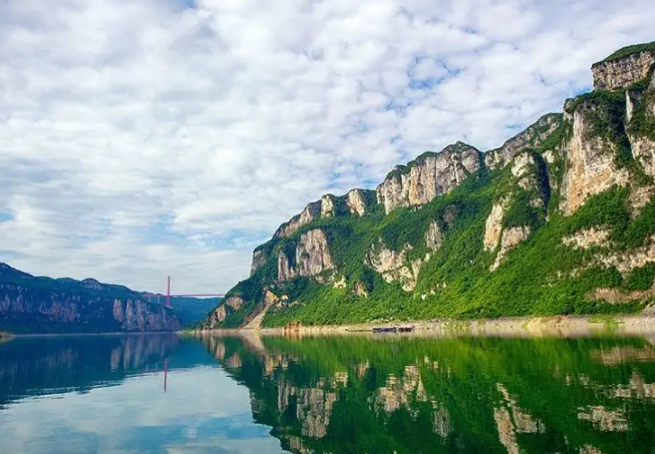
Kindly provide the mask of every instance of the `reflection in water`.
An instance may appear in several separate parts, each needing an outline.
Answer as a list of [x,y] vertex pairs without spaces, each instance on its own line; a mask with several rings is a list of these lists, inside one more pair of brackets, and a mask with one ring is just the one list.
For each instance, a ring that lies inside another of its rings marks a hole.
[[0,406],[16,398],[72,391],[86,392],[95,387],[115,385],[129,376],[161,370],[164,358],[171,354],[179,342],[179,338],[173,334],[163,335],[42,337],[15,340],[0,345]]
[[136,335],[132,336],[99,336],[24,338],[0,344],[0,452],[28,454],[61,453],[230,453],[280,453],[279,441],[269,435],[270,427],[253,424],[247,390],[239,386],[220,369],[217,362],[197,340],[168,335]]
[[655,349],[644,339],[592,338],[570,339],[514,339],[468,338],[448,339],[339,337],[293,339],[278,337],[225,337],[207,336],[201,341],[235,380],[248,386],[255,421],[273,427],[271,434],[280,439],[284,448],[295,453],[530,453],[650,453],[655,443]]
[[0,436],[3,452],[40,453],[54,452],[131,453],[189,452],[198,453],[269,453],[284,450],[296,453],[368,454],[451,453],[574,453],[578,454],[651,453],[655,444],[655,350],[648,340],[637,338],[520,339],[494,338],[345,337],[301,338],[208,335],[198,339],[164,335],[132,335],[19,339],[0,344]]

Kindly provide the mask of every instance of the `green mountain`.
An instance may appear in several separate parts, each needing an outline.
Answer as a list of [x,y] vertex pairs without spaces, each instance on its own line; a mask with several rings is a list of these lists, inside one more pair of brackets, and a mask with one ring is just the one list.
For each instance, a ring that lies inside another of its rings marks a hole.
[[593,66],[594,91],[566,101],[563,112],[548,114],[499,148],[483,152],[460,141],[437,153],[427,152],[406,165],[394,168],[375,191],[356,189],[341,197],[327,195],[278,228],[271,240],[254,250],[250,277],[229,290],[225,300],[205,321],[205,327],[280,326],[296,320],[308,325],[438,318],[484,318],[504,316],[648,312],[655,293],[655,114],[654,44],[626,47]]
[[101,283],[94,279],[87,279],[80,281],[68,278],[56,279],[45,277],[36,277],[13,268],[4,263],[0,263],[0,331],[19,333],[49,333],[174,331],[180,328],[180,321],[172,310],[162,305],[146,301],[141,294],[124,286]]
[[171,298],[171,307],[177,316],[183,326],[189,327],[202,321],[206,318],[207,314],[217,307],[223,299],[218,297],[212,298],[175,297]]

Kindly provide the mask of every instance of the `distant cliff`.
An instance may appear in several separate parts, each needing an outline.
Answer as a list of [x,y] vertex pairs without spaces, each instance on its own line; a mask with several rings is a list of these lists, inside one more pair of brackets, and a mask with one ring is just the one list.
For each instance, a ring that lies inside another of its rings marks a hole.
[[180,329],[180,322],[172,310],[164,306],[145,301],[140,294],[122,286],[102,284],[92,278],[79,281],[71,279],[54,279],[42,277],[35,277],[15,269],[4,263],[0,263],[0,330],[17,333],[128,332],[163,331],[174,331]]
[[595,90],[566,101],[562,113],[549,113],[498,148],[484,152],[459,141],[439,152],[426,152],[407,164],[394,168],[374,191],[356,189],[341,197],[327,195],[278,228],[272,239],[254,251],[250,277],[229,290],[225,303],[206,318],[205,327],[281,326],[298,320],[308,325],[435,318],[477,318],[526,315],[584,314],[655,311],[655,76],[655,42],[621,49],[592,67]]

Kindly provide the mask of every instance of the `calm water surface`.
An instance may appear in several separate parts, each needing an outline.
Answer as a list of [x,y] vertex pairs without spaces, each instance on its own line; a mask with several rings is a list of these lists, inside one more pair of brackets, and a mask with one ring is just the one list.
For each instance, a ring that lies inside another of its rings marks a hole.
[[347,338],[217,337],[190,339],[166,335],[75,337],[21,339],[0,343],[0,453],[334,453],[575,453],[580,454],[655,453],[655,348],[649,339],[607,337],[568,339],[542,339],[351,337]]

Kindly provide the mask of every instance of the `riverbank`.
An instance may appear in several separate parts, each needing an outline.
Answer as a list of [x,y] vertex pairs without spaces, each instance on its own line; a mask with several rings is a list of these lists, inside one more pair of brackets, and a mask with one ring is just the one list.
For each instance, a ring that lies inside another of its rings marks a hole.
[[[519,336],[570,337],[604,333],[608,332],[625,335],[655,335],[655,315],[635,315],[558,316],[550,317],[513,317],[493,319],[463,320],[432,320],[411,322],[373,323],[346,325],[308,326],[300,326],[291,330],[283,328],[263,328],[259,330],[245,329],[232,329],[188,332],[189,334],[216,333],[227,335],[255,333],[263,335],[356,335],[369,334],[379,336],[389,335],[426,336],[476,335],[485,336]],[[411,332],[403,333],[373,333],[373,328],[393,328],[397,329],[411,327]]]

